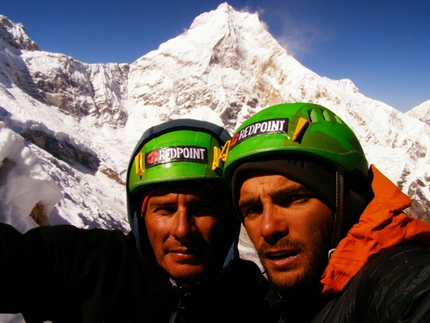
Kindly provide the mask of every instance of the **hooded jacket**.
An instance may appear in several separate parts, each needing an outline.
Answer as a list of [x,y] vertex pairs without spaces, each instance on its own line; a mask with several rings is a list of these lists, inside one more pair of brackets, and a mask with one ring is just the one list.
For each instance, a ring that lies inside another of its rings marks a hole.
[[371,256],[385,249],[409,242],[430,245],[430,224],[405,214],[401,211],[411,205],[411,199],[381,173],[372,164],[371,168],[374,178],[372,184],[372,188],[375,194],[373,199],[366,208],[360,218],[358,223],[352,227],[345,238],[339,243],[330,260],[321,280],[324,286],[323,293],[331,293],[340,292],[362,267],[367,263]]
[[[284,312],[279,322],[311,322],[315,323],[326,322],[379,322],[430,322],[430,224],[405,214],[402,210],[410,205],[412,200],[372,165],[371,170],[373,175],[372,188],[375,196],[361,215],[358,223],[354,225],[340,242],[331,257],[321,279],[323,288],[321,294],[308,297],[306,305],[301,303],[302,308],[291,309],[291,304],[283,303]],[[273,304],[277,302],[282,303],[282,299],[272,291],[270,295]],[[296,315],[288,315],[295,310],[303,313]]]

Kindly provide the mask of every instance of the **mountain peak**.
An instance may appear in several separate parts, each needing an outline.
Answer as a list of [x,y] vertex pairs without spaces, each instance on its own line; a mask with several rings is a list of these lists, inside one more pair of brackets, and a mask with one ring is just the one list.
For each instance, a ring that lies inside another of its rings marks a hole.
[[21,23],[14,23],[7,18],[6,16],[0,15],[0,40],[4,40],[8,44],[13,47],[20,50],[36,51],[40,50],[38,46],[34,41],[30,39],[24,27]]
[[[131,65],[129,83],[134,85],[129,94],[129,98],[135,99],[133,106],[137,107],[150,106],[168,106],[180,116],[184,116],[196,107],[203,108],[220,116],[223,124],[232,132],[238,123],[255,111],[269,105],[285,101],[282,92],[289,92],[293,87],[285,86],[294,80],[289,74],[306,74],[308,79],[315,79],[315,75],[296,61],[269,33],[266,26],[260,19],[259,15],[236,11],[225,2],[215,10],[199,15],[186,32],[160,45],[158,50],[153,51],[142,57]],[[163,72],[155,71],[152,66],[158,66]],[[289,97],[295,97],[303,99],[300,92],[299,96],[285,95]],[[150,87],[153,93],[146,93]],[[154,96],[153,92],[161,95]]]
[[221,3],[217,8],[216,11],[235,12],[233,11],[235,11],[232,6],[230,6],[227,2],[223,2],[225,3]]

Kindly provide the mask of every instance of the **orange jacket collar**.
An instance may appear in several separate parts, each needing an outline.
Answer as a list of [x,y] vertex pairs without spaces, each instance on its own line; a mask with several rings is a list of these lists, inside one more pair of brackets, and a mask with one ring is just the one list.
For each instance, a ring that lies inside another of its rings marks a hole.
[[411,199],[372,165],[371,170],[374,176],[372,186],[375,196],[364,211],[358,223],[352,227],[345,238],[341,240],[331,257],[328,265],[322,277],[323,293],[333,293],[340,292],[356,274],[367,262],[371,256],[382,250],[408,241],[412,241],[430,245],[430,224],[404,214],[402,210],[411,205]]

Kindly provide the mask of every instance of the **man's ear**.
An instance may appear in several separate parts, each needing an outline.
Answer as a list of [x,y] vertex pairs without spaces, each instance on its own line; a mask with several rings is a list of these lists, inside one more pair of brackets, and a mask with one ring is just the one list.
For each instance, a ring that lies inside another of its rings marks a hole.
[[153,188],[148,191],[146,191],[143,199],[141,209],[140,215],[143,219],[144,218],[147,208],[150,197],[152,196],[155,191],[156,188]]

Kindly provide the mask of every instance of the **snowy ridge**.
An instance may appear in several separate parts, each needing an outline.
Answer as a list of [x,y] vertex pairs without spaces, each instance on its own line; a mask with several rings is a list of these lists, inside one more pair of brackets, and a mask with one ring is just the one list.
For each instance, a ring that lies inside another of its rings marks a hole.
[[419,120],[426,123],[426,124],[430,125],[430,100],[428,100],[407,112],[406,114]]
[[[318,75],[300,64],[271,36],[258,14],[238,12],[224,2],[216,10],[199,15],[186,32],[160,45],[159,49],[148,53],[131,64],[87,64],[62,54],[41,51],[27,36],[22,26],[0,15],[0,143],[1,151],[0,204],[3,214],[0,220],[16,224],[23,231],[38,224],[27,217],[36,205],[42,205],[45,222],[50,224],[69,223],[86,228],[101,227],[128,230],[125,201],[125,173],[132,150],[146,127],[166,120],[186,117],[210,121],[225,126],[231,132],[248,117],[267,106],[284,102],[307,101],[325,105],[341,116],[357,134],[370,161],[415,200],[409,214],[429,220],[426,214],[430,199],[429,125],[380,102],[363,96],[351,80],[332,80]],[[29,174],[26,181],[14,180],[20,174]],[[20,192],[32,197],[23,199]]]

